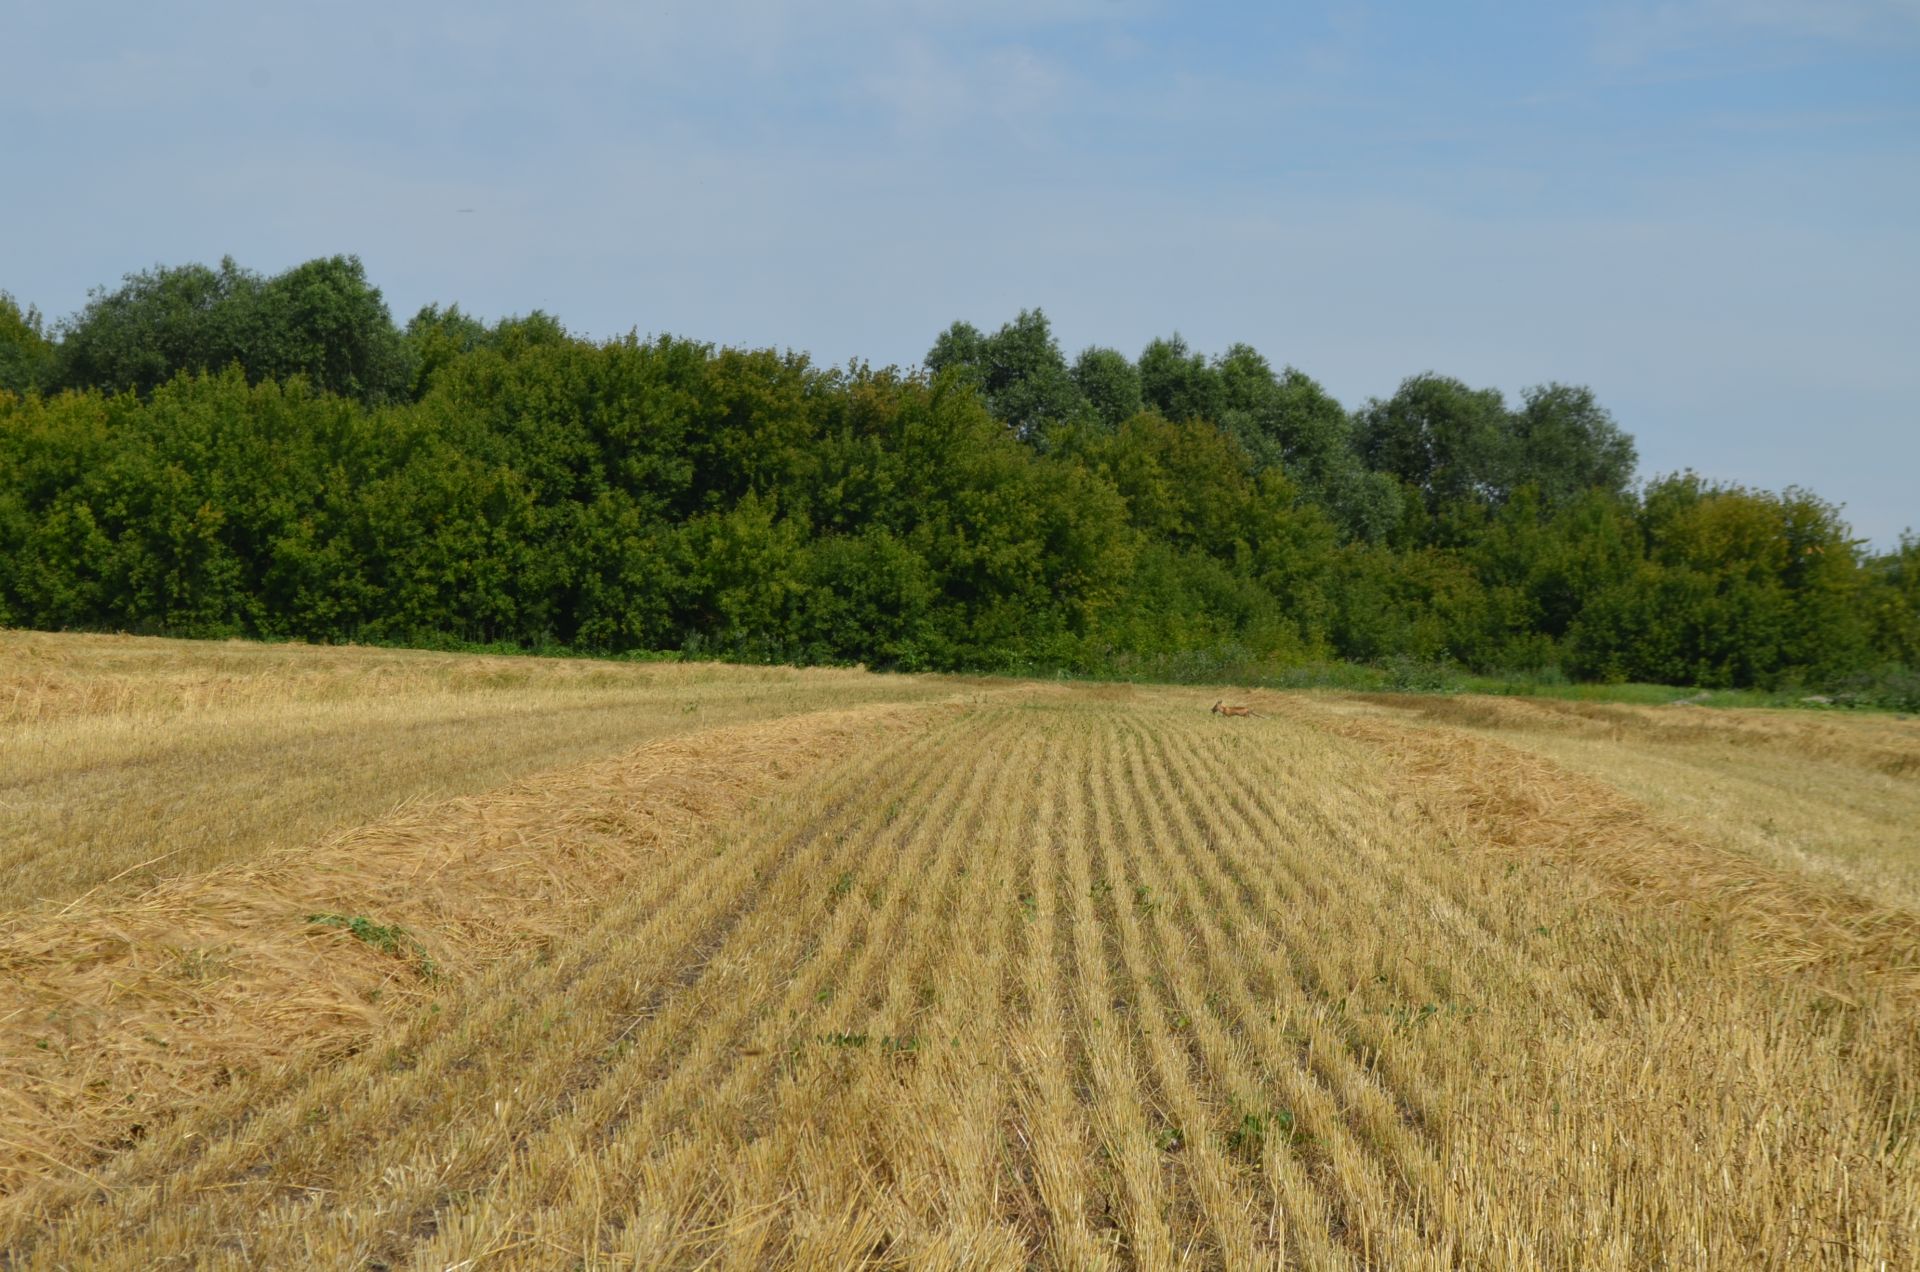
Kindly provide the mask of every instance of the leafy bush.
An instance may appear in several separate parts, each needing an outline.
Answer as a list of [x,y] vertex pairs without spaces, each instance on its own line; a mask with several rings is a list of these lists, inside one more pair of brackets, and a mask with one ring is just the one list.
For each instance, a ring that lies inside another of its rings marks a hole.
[[1837,706],[1875,708],[1920,714],[1920,670],[1904,666],[1890,665],[1846,677],[1838,681],[1829,695]]
[[1458,692],[1462,687],[1455,669],[1445,660],[1423,660],[1402,656],[1398,656],[1385,661],[1386,687],[1394,692],[1440,693]]

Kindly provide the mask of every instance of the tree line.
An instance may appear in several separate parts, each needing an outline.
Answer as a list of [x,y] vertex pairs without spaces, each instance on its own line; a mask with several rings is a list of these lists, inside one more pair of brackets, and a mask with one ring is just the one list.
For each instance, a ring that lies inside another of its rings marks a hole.
[[58,325],[0,294],[0,624],[196,635],[636,651],[905,668],[1195,677],[1329,659],[1710,686],[1906,686],[1920,663],[1920,539],[1874,556],[1812,492],[1747,490],[1685,473],[1636,484],[1634,443],[1587,388],[1553,384],[1505,397],[1427,373],[1350,412],[1308,376],[1240,344],[1209,358],[1172,336],[1129,356],[1097,347],[1068,360],[1040,310],[988,331],[958,322],[936,339],[921,369],[824,368],[797,354],[723,348],[669,336],[588,342],[541,313],[489,323],[432,305],[399,328],[356,259],[335,256],[265,278],[228,261],[136,273]]

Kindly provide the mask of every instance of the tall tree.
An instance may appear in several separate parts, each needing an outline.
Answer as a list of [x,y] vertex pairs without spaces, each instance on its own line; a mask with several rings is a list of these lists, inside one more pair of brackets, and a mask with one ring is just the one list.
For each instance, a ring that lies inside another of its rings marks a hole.
[[319,388],[374,404],[405,398],[411,386],[405,347],[378,288],[371,285],[357,256],[335,256],[308,261],[268,280],[256,293],[241,360],[251,379],[282,379],[301,374]]
[[1868,596],[1875,648],[1881,652],[1881,656],[1904,664],[1920,676],[1920,537],[1909,530],[1903,534],[1895,550],[1868,560],[1867,568],[1872,584]]
[[936,376],[950,371],[975,384],[978,389],[984,387],[987,357],[987,337],[977,328],[965,321],[956,321],[941,333],[926,356],[925,364]]
[[1084,410],[1086,404],[1042,309],[1024,310],[989,337],[968,324],[957,321],[936,343],[925,360],[935,374],[956,367],[976,386],[991,413],[1024,439],[1037,442],[1050,425],[1073,419]]
[[1457,379],[1428,373],[1406,379],[1391,399],[1371,401],[1357,416],[1357,444],[1369,468],[1391,474],[1421,494],[1430,512],[1460,500],[1492,501],[1504,491],[1504,478],[1509,467],[1506,451],[1507,411],[1501,394],[1494,389],[1473,390]]
[[263,283],[259,276],[241,268],[228,256],[217,270],[198,264],[153,269],[128,275],[117,290],[94,289],[84,309],[63,323],[54,379],[60,387],[147,393],[180,372],[218,370],[235,361],[244,361],[254,301]]
[[1073,380],[1094,416],[1108,429],[1115,429],[1142,410],[1143,400],[1140,373],[1122,353],[1111,348],[1089,347],[1078,356],[1073,367]]
[[1510,415],[1504,480],[1508,489],[1530,484],[1538,489],[1548,510],[1567,506],[1591,489],[1621,495],[1632,480],[1638,456],[1633,442],[1588,388],[1553,384],[1526,389],[1521,408]]
[[35,307],[22,308],[9,293],[0,290],[0,390],[21,394],[42,386],[51,366],[56,347],[46,336],[44,321]]
[[1137,361],[1145,404],[1176,423],[1197,420],[1217,422],[1223,406],[1219,376],[1204,356],[1190,349],[1178,333],[1169,338],[1156,339],[1147,345]]
[[443,309],[437,304],[426,305],[409,321],[403,335],[412,369],[412,381],[409,396],[418,401],[428,391],[437,372],[456,359],[481,347],[487,341],[488,331],[484,323],[462,311],[457,302]]
[[1245,448],[1256,472],[1285,463],[1287,456],[1280,410],[1280,387],[1270,362],[1249,344],[1237,343],[1215,360],[1211,369],[1217,389],[1218,416],[1215,422]]
[[216,270],[200,265],[161,267],[128,276],[117,290],[95,289],[86,307],[65,324],[54,378],[60,386],[148,393],[180,372],[214,371],[238,362],[251,382],[303,375],[316,387],[373,404],[405,398],[411,387],[406,349],[378,289],[369,284],[357,257],[338,256],[313,260],[266,280],[228,258]]

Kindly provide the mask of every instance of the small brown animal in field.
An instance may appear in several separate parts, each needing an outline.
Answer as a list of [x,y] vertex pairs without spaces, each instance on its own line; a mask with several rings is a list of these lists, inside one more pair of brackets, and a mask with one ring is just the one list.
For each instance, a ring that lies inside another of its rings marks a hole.
[[1242,705],[1228,705],[1217,701],[1211,709],[1213,714],[1235,717],[1252,717],[1257,715],[1250,706]]

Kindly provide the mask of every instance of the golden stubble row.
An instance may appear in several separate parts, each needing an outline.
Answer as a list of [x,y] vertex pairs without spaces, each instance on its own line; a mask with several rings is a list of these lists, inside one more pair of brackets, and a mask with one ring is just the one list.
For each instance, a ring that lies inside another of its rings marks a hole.
[[345,1061],[234,1093],[84,1180],[50,1182],[8,1235],[21,1266],[761,1267],[1908,1267],[1920,1206],[1910,1145],[1918,1045],[1899,1004],[1842,1001],[1809,976],[1749,959],[1738,924],[1672,904],[1633,905],[1576,860],[1528,853],[1416,798],[1392,748],[1330,730],[1312,710],[1225,725],[1178,691],[1117,699],[1072,691],[969,709],[838,764],[683,851],[574,937],[448,989],[387,1041]]
[[[142,1135],[235,1076],[353,1050],[448,981],[462,981],[511,950],[543,945],[574,931],[607,901],[675,856],[685,840],[874,734],[917,727],[924,709],[862,707],[737,728],[644,747],[619,758],[565,770],[477,798],[409,810],[327,843],[164,883],[134,897],[73,905],[52,916],[28,914],[0,924],[0,1014],[10,1025],[0,1044],[0,1191],[49,1161],[78,1167],[106,1146]],[[387,947],[354,937],[350,923],[375,924]]]
[[[577,939],[506,961],[481,980],[427,1004],[398,1034],[346,1062],[296,1070],[229,1092],[204,1116],[114,1162],[99,1180],[112,1203],[82,1212],[102,1230],[53,1218],[94,1191],[73,1180],[21,1199],[11,1210],[17,1235],[45,1225],[56,1242],[84,1251],[106,1231],[136,1232],[146,1259],[183,1249],[221,1250],[219,1231],[245,1233],[231,1257],[238,1265],[261,1258],[279,1241],[311,1241],[319,1212],[326,1227],[348,1229],[328,1255],[374,1258],[376,1250],[415,1239],[409,1224],[495,1169],[497,1145],[570,1108],[584,1082],[605,1067],[637,1063],[628,1054],[667,1002],[683,999],[717,951],[706,947],[746,915],[764,913],[752,904],[765,880],[825,851],[851,851],[843,823],[866,812],[867,779],[886,780],[926,750],[911,741],[894,753],[876,749],[824,786],[810,787],[805,805],[779,799],[768,811],[788,822],[758,821],[736,838],[685,846],[657,872],[641,878]],[[395,1233],[389,1230],[399,1213],[413,1217]]]
[[27,910],[55,912],[83,897],[128,896],[154,884],[312,843],[378,819],[406,801],[431,803],[487,792],[531,776],[630,750],[648,741],[855,704],[936,700],[963,688],[931,677],[879,676],[852,669],[754,668],[449,655],[416,651],[183,641],[0,631],[0,917]]

